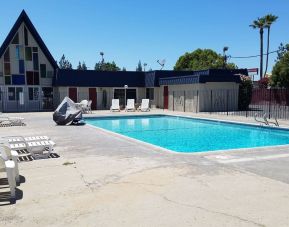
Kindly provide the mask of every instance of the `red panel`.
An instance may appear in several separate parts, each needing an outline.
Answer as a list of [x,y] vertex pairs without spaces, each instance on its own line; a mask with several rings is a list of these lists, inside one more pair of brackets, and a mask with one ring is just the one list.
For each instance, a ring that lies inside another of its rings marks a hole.
[[71,99],[75,102],[77,102],[77,88],[69,88],[69,98]]
[[163,99],[164,97],[164,109],[168,109],[168,86],[164,86]]
[[97,102],[97,97],[96,88],[89,88],[89,100],[92,100],[91,107],[92,110],[96,110]]

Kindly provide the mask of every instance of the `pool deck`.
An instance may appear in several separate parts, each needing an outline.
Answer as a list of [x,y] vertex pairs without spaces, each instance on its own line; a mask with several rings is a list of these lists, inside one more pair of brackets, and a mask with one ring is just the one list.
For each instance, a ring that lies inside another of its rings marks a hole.
[[[114,136],[110,133],[87,125],[83,126],[56,126],[52,119],[52,113],[15,113],[2,115],[23,116],[27,125],[22,127],[17,126],[13,127],[0,128],[0,136],[17,135],[29,136],[36,135],[48,135],[57,145],[54,151],[61,157],[19,163],[23,183],[18,187],[16,203],[11,205],[3,199],[6,189],[0,183],[0,226],[137,226],[273,226],[288,226],[289,220],[289,146],[189,154],[174,153],[119,136]],[[100,111],[84,116],[116,116],[134,114],[167,114],[217,119],[251,123],[255,123],[254,119],[234,116],[199,114],[154,110],[147,113],[112,113],[108,111]],[[280,126],[289,127],[289,121],[280,121]],[[0,173],[0,177],[4,177],[4,173]]]

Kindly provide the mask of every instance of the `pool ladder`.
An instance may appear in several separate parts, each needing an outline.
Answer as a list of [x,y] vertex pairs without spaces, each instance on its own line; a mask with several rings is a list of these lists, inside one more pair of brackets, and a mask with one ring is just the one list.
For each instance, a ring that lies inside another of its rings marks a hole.
[[267,115],[265,112],[263,116],[263,122],[262,120],[258,120],[257,117],[257,112],[254,117],[255,121],[261,123],[265,125],[270,126],[270,124],[275,125],[277,127],[279,127],[279,124],[276,117],[274,118],[275,120],[275,122],[269,121],[268,122]]

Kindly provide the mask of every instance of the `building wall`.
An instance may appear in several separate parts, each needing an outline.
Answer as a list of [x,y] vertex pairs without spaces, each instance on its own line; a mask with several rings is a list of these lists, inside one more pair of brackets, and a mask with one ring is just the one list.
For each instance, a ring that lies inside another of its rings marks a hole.
[[[168,103],[169,103],[168,108],[170,110],[189,112],[196,112],[219,111],[232,111],[238,109],[238,95],[239,85],[235,83],[231,82],[216,82],[212,83],[197,84],[175,85],[168,85],[169,94]],[[163,106],[163,99],[159,99],[161,109]],[[162,91],[164,86],[161,86]],[[159,92],[160,97],[161,96],[161,92]]]
[[[109,87],[95,87],[97,96],[97,108],[98,110],[105,109],[109,109],[111,105],[111,102],[114,97],[114,89],[122,89],[122,86],[121,88],[115,87],[117,88]],[[60,104],[63,99],[67,96],[69,97],[69,87],[55,87],[54,90],[54,99],[55,107]],[[89,100],[89,87],[76,87],[77,89],[77,102],[79,102],[84,99]],[[141,103],[141,99],[145,98],[145,88],[135,87],[136,91],[136,95],[137,95],[136,99],[136,103]]]
[[[24,31],[26,26],[22,22],[17,32],[2,56],[0,56],[0,85],[2,85],[2,94],[3,98],[0,104],[6,108],[3,111],[11,112],[16,111],[30,111],[41,110],[48,107],[43,104],[47,98],[45,92],[42,92],[47,88],[52,89],[52,80],[54,75],[54,71],[53,67],[45,56],[43,52],[28,29],[26,28],[27,33]],[[20,105],[19,91],[24,93],[24,104]],[[14,89],[17,89],[15,96],[13,92],[10,92]]]

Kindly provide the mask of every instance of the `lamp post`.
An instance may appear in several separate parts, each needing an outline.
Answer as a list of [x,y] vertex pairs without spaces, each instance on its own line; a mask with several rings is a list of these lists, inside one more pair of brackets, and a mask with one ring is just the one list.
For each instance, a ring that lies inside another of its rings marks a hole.
[[126,106],[126,95],[127,91],[126,93],[128,86],[129,85],[124,85],[125,93],[125,108]]
[[102,58],[101,61],[101,70],[103,70],[104,59],[103,55],[104,57],[104,52],[100,52],[101,58]]
[[226,54],[226,51],[228,51],[229,47],[225,46],[223,49],[223,67],[225,70],[227,62],[227,58],[228,58]]

